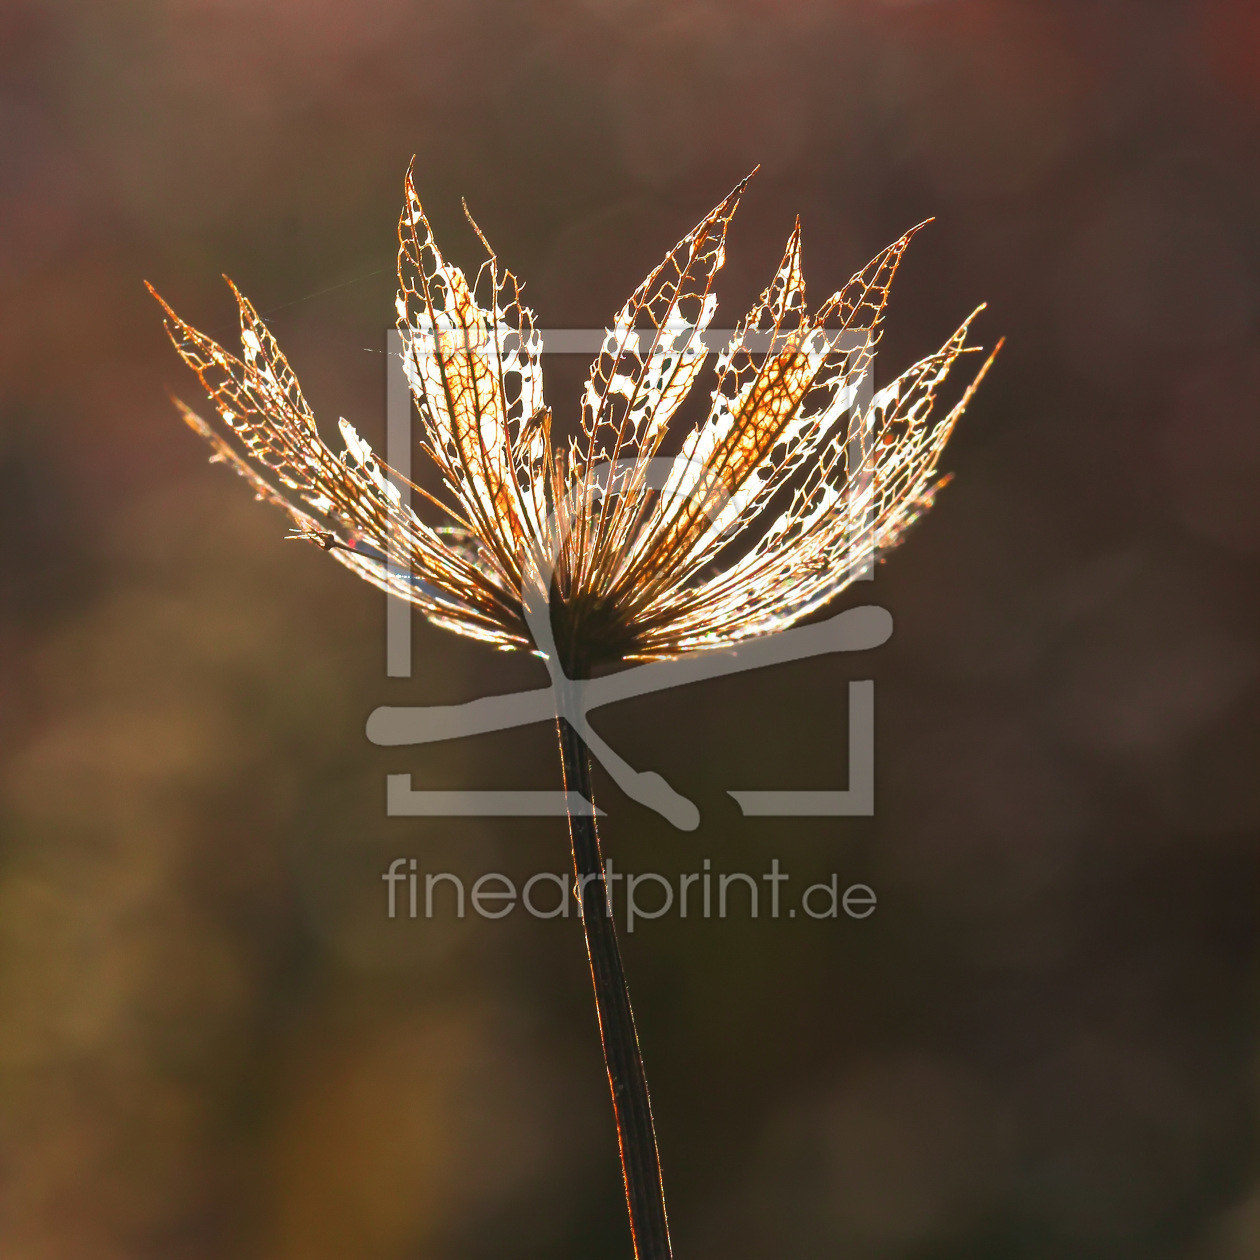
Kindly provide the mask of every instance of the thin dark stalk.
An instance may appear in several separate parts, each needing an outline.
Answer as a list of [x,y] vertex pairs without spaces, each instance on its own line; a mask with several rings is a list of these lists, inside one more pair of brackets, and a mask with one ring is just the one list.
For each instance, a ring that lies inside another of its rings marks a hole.
[[[605,872],[594,816],[569,814],[569,826],[573,860],[603,1049],[617,1126],[625,1191],[636,1260],[670,1260],[671,1252],[657,1144],[645,1074],[605,880]],[[577,731],[565,719],[557,719],[565,788],[591,801],[589,753]]]

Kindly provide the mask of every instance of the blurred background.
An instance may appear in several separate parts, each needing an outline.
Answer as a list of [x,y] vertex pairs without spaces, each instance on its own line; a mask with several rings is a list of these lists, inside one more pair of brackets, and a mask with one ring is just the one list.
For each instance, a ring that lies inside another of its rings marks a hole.
[[[544,682],[542,667],[415,623],[415,677],[384,677],[384,599],[313,548],[285,545],[286,521],[218,467],[179,421],[167,394],[202,400],[165,338],[145,277],[193,324],[235,344],[227,272],[266,314],[330,437],[340,414],[380,441],[401,182],[409,159],[447,255],[468,266],[479,256],[458,204],[464,195],[546,327],[602,326],[664,251],[757,162],[719,277],[720,323],[731,324],[769,278],[797,212],[815,302],[911,224],[935,214],[900,273],[877,371],[882,382],[934,347],[983,299],[982,341],[1009,344],[947,453],[954,484],[852,604],[878,600],[897,622],[887,646],[635,700],[603,712],[598,729],[634,766],[658,769],[701,806],[700,830],[683,835],[597,779],[607,846],[622,870],[766,870],[873,885],[881,905],[866,922],[659,920],[624,945],[656,1109],[679,1257],[808,1257],[1246,1260],[1260,1253],[1256,637],[1260,454],[1260,12],[1250,0],[812,2],[657,0],[73,3],[8,0],[0,9],[0,1252],[14,1260],[394,1260],[630,1256],[612,1129],[578,922],[386,919],[381,871],[400,855],[427,871],[566,870],[563,821],[386,819],[385,774],[409,772],[416,787],[557,787],[555,736],[545,725],[428,749],[374,749],[363,728],[374,705],[446,703]],[[845,690],[851,677],[877,679],[877,815],[863,819],[742,819],[728,788],[845,786]],[[550,402],[572,423],[583,364],[550,360]]]

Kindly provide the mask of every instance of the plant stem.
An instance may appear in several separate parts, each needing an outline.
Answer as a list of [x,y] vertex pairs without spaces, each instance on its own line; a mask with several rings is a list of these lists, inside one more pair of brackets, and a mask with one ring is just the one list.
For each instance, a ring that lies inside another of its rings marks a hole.
[[[605,872],[594,816],[569,814],[569,826],[575,875],[605,1061],[617,1126],[624,1183],[636,1260],[670,1260],[671,1253],[660,1164],[648,1089],[605,879]],[[557,719],[565,789],[592,801],[589,754],[579,734],[565,719]]]

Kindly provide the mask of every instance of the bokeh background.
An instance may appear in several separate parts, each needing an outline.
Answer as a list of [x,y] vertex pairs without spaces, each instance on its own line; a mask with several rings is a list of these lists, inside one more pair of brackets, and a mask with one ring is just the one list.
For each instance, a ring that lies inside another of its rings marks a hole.
[[[1260,14],[1251,0],[713,2],[656,0],[77,3],[9,0],[0,9],[0,828],[0,1253],[12,1260],[399,1260],[629,1256],[605,1086],[577,921],[387,921],[379,873],[399,855],[430,871],[565,870],[561,821],[386,819],[384,775],[406,770],[418,786],[555,787],[554,734],[543,726],[431,749],[374,749],[362,729],[375,704],[448,702],[542,682],[541,666],[415,624],[415,677],[385,679],[383,599],[314,549],[284,544],[285,522],[206,457],[167,399],[199,394],[167,343],[145,277],[203,330],[235,335],[226,271],[267,315],[330,435],[340,414],[380,439],[401,180],[409,158],[441,238],[456,261],[477,257],[458,203],[465,196],[546,326],[602,325],[659,256],[748,169],[761,163],[730,236],[719,321],[731,322],[766,281],[798,211],[815,300],[913,222],[935,214],[898,277],[880,379],[935,347],[978,300],[990,301],[981,336],[1010,342],[948,452],[955,483],[855,603],[877,598],[897,620],[888,646],[630,702],[600,717],[600,730],[636,766],[658,768],[702,807],[701,829],[684,836],[599,782],[607,845],[623,870],[751,870],[870,882],[881,904],[867,922],[659,921],[626,942],[680,1256],[1242,1260],[1258,1255],[1256,551],[1260,544]],[[848,678],[877,679],[878,809],[870,820],[744,820],[727,788],[843,786]],[[581,365],[552,361],[552,404],[573,420]]]

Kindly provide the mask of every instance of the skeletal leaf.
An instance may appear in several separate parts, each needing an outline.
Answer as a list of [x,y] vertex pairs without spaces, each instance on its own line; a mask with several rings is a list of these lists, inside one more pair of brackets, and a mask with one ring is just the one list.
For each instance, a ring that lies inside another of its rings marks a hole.
[[[253,306],[233,288],[241,318],[242,357],[235,357],[166,308],[169,336],[215,403],[211,422],[179,403],[185,421],[264,499],[288,513],[295,537],[314,542],[368,581],[415,603],[436,624],[504,647],[529,645],[525,590],[545,586],[557,642],[583,662],[666,657],[777,631],[822,608],[903,535],[944,483],[939,464],[947,439],[993,361],[991,354],[943,416],[936,406],[950,373],[965,355],[974,312],[941,348],[871,395],[869,381],[892,280],[916,227],[885,249],[810,315],[806,309],[799,222],[771,281],[718,355],[708,415],[689,432],[663,478],[653,471],[672,419],[706,364],[704,337],[717,308],[713,285],[744,180],[669,252],[618,313],[585,383],[580,438],[558,444],[543,391],[542,340],[515,280],[468,217],[488,256],[473,282],[442,256],[408,171],[400,226],[398,316],[407,379],[421,420],[421,441],[443,486],[437,497],[392,473],[344,418],[339,455],[325,444],[292,370]],[[431,524],[413,509],[404,490],[415,492],[440,520]]]

